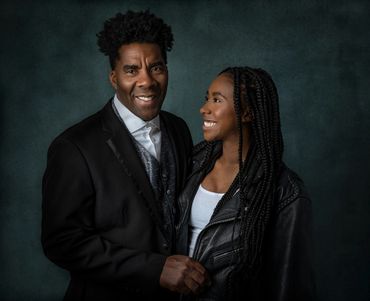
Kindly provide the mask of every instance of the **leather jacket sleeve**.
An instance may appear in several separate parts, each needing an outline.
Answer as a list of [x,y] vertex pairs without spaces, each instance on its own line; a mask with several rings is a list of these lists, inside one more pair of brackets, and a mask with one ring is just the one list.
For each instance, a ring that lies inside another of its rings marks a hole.
[[271,231],[267,239],[266,258],[265,263],[262,269],[261,282],[263,287],[262,292],[267,295],[265,300],[287,301],[292,300],[308,301],[315,300],[315,290],[314,275],[312,265],[313,254],[312,233],[312,217],[311,202],[309,198],[305,196],[298,196],[295,200],[291,201],[284,207],[279,210],[271,225]]

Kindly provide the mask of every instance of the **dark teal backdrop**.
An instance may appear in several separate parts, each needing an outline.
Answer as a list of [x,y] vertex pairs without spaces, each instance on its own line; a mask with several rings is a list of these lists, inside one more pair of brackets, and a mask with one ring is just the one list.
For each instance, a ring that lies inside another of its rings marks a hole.
[[319,300],[370,300],[370,96],[370,2],[357,0],[345,1],[139,1],[9,1],[0,3],[1,56],[0,101],[1,115],[1,182],[0,229],[1,233],[0,270],[0,300],[61,300],[68,281],[68,274],[44,258],[40,244],[41,178],[45,167],[47,147],[53,138],[64,129],[102,107],[112,94],[108,79],[109,69],[107,59],[97,51],[95,34],[101,29],[104,20],[119,11],[149,8],[172,26],[176,42],[169,58],[170,83],[164,108],[183,117],[189,123],[195,142],[202,138],[198,111],[208,85],[217,72],[230,65],[247,65],[263,67],[271,73],[276,82],[280,94],[282,123],[286,147],[285,160],[305,180],[313,200],[315,224],[315,262]]

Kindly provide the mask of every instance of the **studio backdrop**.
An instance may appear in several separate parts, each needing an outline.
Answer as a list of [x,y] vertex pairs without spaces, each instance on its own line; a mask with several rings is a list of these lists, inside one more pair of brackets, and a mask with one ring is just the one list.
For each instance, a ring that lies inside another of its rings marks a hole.
[[109,67],[108,60],[97,50],[96,33],[100,31],[105,20],[120,11],[149,9],[172,26],[175,40],[174,47],[168,58],[169,86],[164,108],[182,117],[189,125],[195,142],[202,140],[199,110],[209,84],[216,74],[228,66],[239,65],[261,67],[270,72],[276,83],[280,97],[281,119],[285,143],[284,161],[303,178],[313,201],[314,217],[315,268],[319,301],[370,300],[370,87],[370,2],[358,0],[316,1],[215,1],[31,1],[7,0],[0,3],[1,37],[0,63],[1,68],[0,87],[1,188],[0,219],[0,300],[50,301],[61,300],[68,283],[68,273],[53,264],[44,256],[40,242],[41,216],[41,181],[46,162],[47,149],[52,139],[64,129],[100,109],[114,93],[108,81]]

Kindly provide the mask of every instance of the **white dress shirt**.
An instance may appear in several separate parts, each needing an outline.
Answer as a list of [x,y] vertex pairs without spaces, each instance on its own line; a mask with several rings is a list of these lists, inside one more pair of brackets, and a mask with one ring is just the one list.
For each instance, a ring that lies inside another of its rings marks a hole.
[[145,121],[140,118],[134,114],[118,100],[117,95],[114,95],[113,103],[117,110],[121,118],[124,122],[129,131],[136,141],[142,145],[145,149],[159,161],[160,161],[161,145],[160,119],[158,114],[154,119],[149,121]]

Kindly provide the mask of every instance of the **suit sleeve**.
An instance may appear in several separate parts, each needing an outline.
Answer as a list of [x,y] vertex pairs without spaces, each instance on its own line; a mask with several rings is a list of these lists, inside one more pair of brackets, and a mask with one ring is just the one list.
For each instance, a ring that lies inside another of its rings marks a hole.
[[266,271],[265,275],[268,280],[268,287],[266,291],[270,296],[268,300],[284,301],[293,300],[310,301],[315,299],[315,288],[312,257],[313,257],[312,236],[312,215],[311,202],[309,198],[305,196],[298,198],[282,209],[277,215],[275,223],[272,225],[273,229],[271,239],[271,244],[268,248]]
[[160,254],[145,252],[125,248],[122,244],[115,243],[105,237],[104,231],[98,230],[94,227],[95,194],[94,187],[87,163],[77,146],[68,140],[60,138],[53,142],[49,149],[46,170],[43,178],[42,197],[42,243],[45,254],[52,261],[59,266],[70,271],[74,275],[100,282],[120,282],[128,287],[139,288],[145,293],[150,293],[159,288],[159,279],[166,257]]

